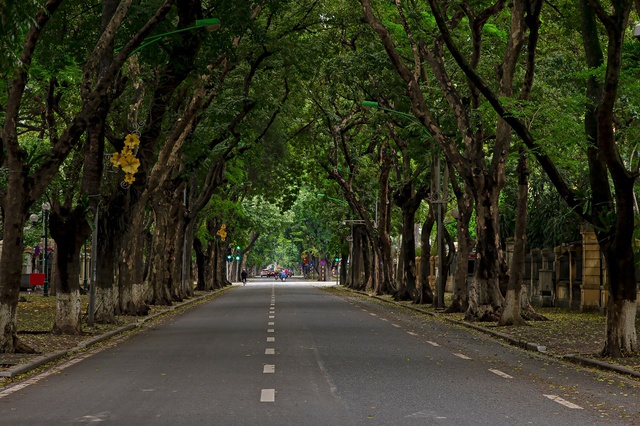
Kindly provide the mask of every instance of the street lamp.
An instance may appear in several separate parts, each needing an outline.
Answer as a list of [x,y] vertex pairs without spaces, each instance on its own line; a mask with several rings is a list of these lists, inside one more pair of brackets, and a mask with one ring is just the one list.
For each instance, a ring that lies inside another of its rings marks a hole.
[[[436,309],[444,309],[444,278],[442,273],[443,269],[444,245],[443,212],[443,203],[447,203],[442,199],[441,192],[440,171],[441,167],[440,160],[440,156],[438,156],[436,164],[436,199],[430,202],[436,205],[437,233],[438,267]],[[429,138],[433,139],[430,133],[414,115],[388,108],[381,106],[378,102],[372,101],[363,101],[362,106],[367,109],[379,109],[417,122],[421,124],[421,128],[426,133]]]
[[[196,21],[195,25],[189,27],[176,30],[155,35],[145,38],[141,45],[139,46],[131,52],[130,56],[136,53],[147,46],[156,42],[167,36],[195,29],[201,28],[205,28],[208,32],[212,32],[218,29],[221,25],[220,19],[215,18],[209,18],[205,19],[197,20]],[[115,50],[116,53],[120,51],[124,46],[121,46]]]
[[48,224],[49,212],[52,206],[47,202],[42,203],[43,216],[44,238],[43,269],[44,267],[44,285],[43,296],[48,297],[49,295],[49,281],[47,260],[48,254]]

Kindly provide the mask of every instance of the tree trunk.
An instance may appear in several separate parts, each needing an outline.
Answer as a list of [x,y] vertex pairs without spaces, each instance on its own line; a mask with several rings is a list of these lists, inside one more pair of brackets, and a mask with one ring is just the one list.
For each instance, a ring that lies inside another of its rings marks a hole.
[[469,257],[475,242],[471,237],[469,231],[469,223],[473,209],[471,201],[465,201],[466,197],[457,196],[458,202],[457,235],[457,239],[458,243],[453,287],[453,297],[451,305],[444,311],[448,313],[457,312],[465,312],[468,308]]
[[206,259],[202,243],[199,238],[193,238],[193,251],[195,252],[196,260],[196,272],[197,280],[196,289],[200,291],[205,290],[206,264]]
[[366,244],[366,239],[360,229],[357,225],[353,225],[353,230],[352,235],[353,239],[352,244],[353,252],[352,250],[351,269],[351,281],[353,289],[364,291],[367,287],[367,283],[364,277],[364,270],[363,266],[364,260],[364,253],[367,249]]
[[118,265],[118,275],[117,279],[118,287],[118,305],[121,313],[135,316],[148,314],[149,308],[145,300],[144,295],[145,284],[143,279],[144,267],[143,250],[145,239],[145,234],[144,230],[145,206],[143,202],[137,201],[128,213],[130,220],[122,240]]
[[348,277],[347,272],[347,265],[349,261],[349,255],[346,250],[343,249],[343,252],[341,253],[340,270],[340,284],[343,286],[348,286],[347,277]]
[[410,298],[406,297],[407,291],[405,283],[405,251],[404,246],[405,242],[403,237],[401,235],[399,238],[400,246],[398,250],[397,249],[395,264],[396,265],[394,277],[395,287],[396,290],[393,294],[395,300],[409,300]]
[[[0,257],[0,310],[0,353],[34,353],[34,349],[29,347],[20,341],[17,336],[17,313],[22,266],[23,240],[23,227],[25,219],[22,211],[26,209],[26,197],[24,191],[17,191],[13,188],[21,188],[25,182],[21,173],[9,173],[9,179],[10,183],[7,189],[6,204],[15,208],[4,209],[4,230],[2,251]],[[10,161],[9,168],[19,166]]]
[[116,318],[117,296],[115,289],[115,261],[116,245],[119,239],[117,236],[118,233],[116,228],[118,221],[112,221],[108,214],[99,216],[97,232],[97,247],[92,247],[92,261],[94,261],[96,266],[96,279],[93,285],[95,285],[95,321],[99,323],[108,324],[114,324],[117,322]]
[[635,322],[637,299],[637,284],[635,276],[635,261],[632,241],[634,228],[633,195],[633,179],[628,179],[625,187],[621,181],[616,182],[616,194],[617,220],[613,240],[600,240],[607,267],[607,283],[609,283],[609,296],[607,304],[606,333],[606,340],[602,355],[616,358],[633,354],[638,350]]
[[492,193],[487,188],[476,201],[477,239],[476,267],[469,294],[469,306],[464,317],[468,320],[497,321],[500,315],[504,300],[499,288],[500,270],[499,261],[500,263],[498,224],[492,210],[497,209],[497,205],[492,202]]
[[430,282],[431,267],[430,269],[431,251],[430,237],[435,221],[432,209],[430,210],[424,223],[423,223],[421,235],[421,247],[420,270],[419,278],[420,280],[420,286],[419,297],[416,298],[415,302],[419,304],[432,304],[434,301],[434,294]]
[[397,300],[415,300],[417,293],[417,275],[415,257],[416,259],[415,232],[414,234],[415,215],[426,192],[422,191],[412,194],[413,190],[409,187],[413,186],[409,184],[408,193],[409,197],[395,197],[397,204],[401,207],[403,220],[402,229],[402,236],[403,242],[402,246],[403,256],[403,289],[399,290],[397,294]]
[[53,328],[54,334],[67,334],[76,335],[82,332],[81,320],[80,285],[79,281],[81,260],[80,253],[84,242],[90,234],[91,230],[87,221],[84,209],[76,208],[69,212],[64,207],[59,211],[53,211],[50,216],[50,226],[51,236],[55,240],[57,248],[56,253],[56,269],[57,279],[53,281],[57,282],[56,295],[56,316]]
[[204,277],[205,277],[203,289],[207,291],[215,289],[214,284],[216,282],[217,266],[216,258],[217,254],[214,248],[214,242],[210,241],[207,246],[206,254],[205,259],[206,266],[204,270]]
[[516,216],[514,250],[510,269],[508,285],[504,308],[497,325],[505,326],[510,325],[523,325],[525,322],[522,317],[521,312],[521,295],[524,273],[524,262],[526,251],[526,218],[527,214],[529,190],[528,189],[529,177],[528,162],[524,148],[521,146],[517,168],[518,182],[518,195]]
[[391,219],[391,211],[392,203],[390,191],[389,180],[392,165],[391,156],[387,151],[388,147],[384,143],[380,148],[380,163],[381,167],[380,176],[380,181],[378,189],[379,195],[378,201],[380,216],[376,233],[370,225],[366,228],[369,241],[373,244],[374,260],[375,264],[373,270],[378,272],[375,274],[374,291],[379,294],[392,294],[395,290],[393,283],[393,267],[392,244],[390,235]]
[[214,281],[213,285],[215,289],[220,289],[232,284],[227,277],[227,270],[226,253],[229,246],[216,240],[215,245],[214,259],[215,263],[215,274]]
[[193,251],[193,246],[195,226],[195,221],[191,220],[185,225],[185,242],[183,246],[185,261],[185,274],[186,292],[185,297],[193,297],[194,293],[194,275],[193,264],[191,260]]
[[176,218],[172,216],[173,210],[170,206],[172,203],[166,199],[166,195],[162,189],[154,193],[151,199],[151,204],[154,214],[154,220],[153,231],[154,233],[151,254],[151,266],[149,280],[152,295],[151,300],[151,305],[172,305],[172,289],[175,284],[172,281],[173,277],[172,270],[173,266],[177,260],[175,250],[174,236]]

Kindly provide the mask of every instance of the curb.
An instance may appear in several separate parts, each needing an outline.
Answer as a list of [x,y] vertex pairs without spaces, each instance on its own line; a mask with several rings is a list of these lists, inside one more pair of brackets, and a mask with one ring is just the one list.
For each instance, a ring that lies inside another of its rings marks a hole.
[[340,286],[342,288],[354,293],[367,296],[393,305],[399,307],[404,308],[442,319],[449,322],[465,327],[470,328],[503,340],[514,346],[553,357],[580,365],[631,376],[640,379],[640,372],[631,369],[623,366],[611,364],[601,361],[572,354],[561,356],[554,355],[548,352],[546,346],[531,342],[526,342],[512,337],[506,334],[488,329],[484,327],[463,321],[456,320],[436,313],[427,311],[417,307],[404,305],[381,297],[358,290],[349,289],[348,287]]
[[621,374],[628,375],[640,379],[640,372],[633,370],[623,366],[620,366],[593,359],[587,358],[572,354],[568,354],[563,356],[562,358],[569,361],[574,363],[591,367],[598,368],[615,372]]
[[0,372],[0,381],[3,379],[9,379],[28,372],[42,365],[55,361],[68,355],[91,346],[120,334],[137,328],[141,328],[144,324],[154,319],[172,312],[177,309],[197,302],[230,289],[233,287],[228,286],[221,289],[215,290],[210,293],[190,299],[181,303],[170,306],[167,310],[142,318],[136,322],[128,324],[79,343],[74,347],[69,349],[63,350],[36,358],[27,363],[16,365],[16,366]]

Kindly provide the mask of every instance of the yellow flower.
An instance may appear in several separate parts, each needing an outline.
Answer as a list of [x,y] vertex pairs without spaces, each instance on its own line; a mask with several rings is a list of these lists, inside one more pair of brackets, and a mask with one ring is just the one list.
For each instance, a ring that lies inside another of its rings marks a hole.
[[135,180],[135,178],[133,174],[131,173],[126,173],[124,179],[125,182],[129,184],[132,184]]
[[125,138],[124,145],[130,149],[132,149],[139,145],[140,142],[138,136],[135,134],[128,134]]
[[114,166],[116,167],[120,165],[120,154],[116,152],[111,156],[110,161],[113,165]]
[[140,166],[140,161],[135,157],[130,154],[128,155],[123,155],[120,159],[120,165],[123,171],[127,173],[135,174],[138,170],[139,164]]

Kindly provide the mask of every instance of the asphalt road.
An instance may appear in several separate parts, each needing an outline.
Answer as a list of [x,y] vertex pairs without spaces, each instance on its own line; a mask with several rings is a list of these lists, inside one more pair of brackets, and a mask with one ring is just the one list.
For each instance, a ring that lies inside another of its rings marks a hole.
[[286,283],[255,279],[187,312],[164,321],[117,344],[93,350],[52,370],[0,391],[0,425],[57,425],[73,423],[107,423],[121,425],[558,425],[640,424],[640,399],[637,382],[568,365],[504,345],[478,333],[434,320],[416,316],[408,311],[356,297],[339,297],[310,284],[292,281]]

